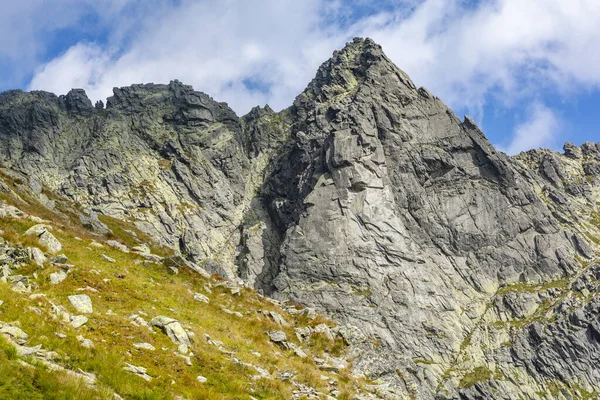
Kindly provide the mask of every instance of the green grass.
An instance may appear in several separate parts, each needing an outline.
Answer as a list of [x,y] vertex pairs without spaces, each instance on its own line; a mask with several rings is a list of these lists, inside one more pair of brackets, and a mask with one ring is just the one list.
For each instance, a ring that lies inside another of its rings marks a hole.
[[[145,233],[132,224],[119,219],[104,215],[99,215],[98,219],[106,225],[112,232],[105,235],[106,239],[112,239],[120,242],[131,248],[140,244],[145,243],[149,244],[153,243],[152,239]],[[155,245],[153,247],[154,253],[163,256],[170,256],[174,254],[173,250]],[[131,233],[133,231],[135,235]]]
[[413,362],[417,364],[422,364],[431,365],[436,363],[432,360],[427,359],[415,358],[417,359],[413,359]]
[[39,364],[35,364],[28,366],[23,365],[18,362],[16,351],[4,338],[0,337],[0,399],[15,400],[76,400],[109,399],[113,397],[99,391],[90,389],[81,381],[68,376],[64,373],[50,371],[45,367]]
[[[539,292],[553,288],[563,289],[567,289],[570,284],[570,278],[564,278],[548,282],[541,284],[531,284],[519,282],[499,288],[495,295],[501,295],[506,294],[512,292],[522,292],[535,293]],[[582,262],[578,260],[578,262]]]
[[[108,246],[101,248],[90,246],[92,239],[101,242],[105,239],[88,231],[72,218],[57,217],[58,224],[52,232],[63,245],[63,252],[75,266],[66,280],[57,285],[50,284],[49,275],[59,268],[49,266],[41,270],[33,264],[22,267],[17,273],[30,276],[35,272],[38,277],[30,280],[40,287],[33,292],[44,294],[42,298],[32,299],[27,295],[15,295],[9,284],[0,283],[0,299],[5,302],[1,307],[0,322],[18,321],[22,329],[29,334],[28,346],[41,344],[44,349],[58,352],[63,358],[58,363],[68,369],[95,373],[98,378],[97,390],[92,390],[66,376],[48,371],[36,364],[31,371],[19,364],[15,350],[5,345],[0,352],[0,398],[55,399],[72,399],[111,398],[114,391],[126,399],[171,399],[179,395],[192,399],[290,399],[294,386],[289,382],[251,378],[258,373],[250,368],[233,363],[230,357],[207,343],[204,334],[223,342],[225,350],[232,351],[239,360],[265,368],[274,376],[280,369],[297,371],[296,381],[326,392],[326,382],[320,379],[322,373],[309,356],[303,359],[270,343],[265,332],[271,330],[285,330],[289,340],[301,346],[310,355],[321,356],[325,351],[333,355],[344,354],[346,346],[341,339],[329,340],[323,335],[314,335],[310,344],[297,342],[292,327],[280,327],[258,311],[271,310],[279,313],[297,326],[313,326],[331,322],[320,316],[311,321],[304,316],[296,317],[269,302],[253,290],[243,288],[238,296],[233,296],[227,288],[216,286],[217,280],[204,278],[183,267],[179,275],[169,275],[163,265],[143,264],[139,255],[121,252]],[[157,330],[153,333],[145,327],[136,327],[129,322],[129,315],[144,313],[147,321],[160,314],[179,319],[183,326],[194,334],[192,367],[185,365],[185,361],[174,354],[176,347],[167,336]],[[78,293],[87,293],[92,299],[94,311],[86,325],[77,330],[53,317],[51,303],[64,306],[71,314],[75,313],[66,297]],[[0,223],[4,238],[19,246],[37,245],[36,238],[21,235],[34,223],[29,220],[2,219]],[[129,246],[137,244],[135,236],[127,231],[135,231],[139,240],[150,243],[144,234],[126,222],[105,217],[100,218],[114,231],[111,237]],[[325,373],[338,380],[342,398],[351,398],[363,381],[350,377],[346,371],[336,375]],[[23,202],[6,195],[17,206],[35,215],[41,209],[44,213],[43,218],[55,221],[52,212],[44,209],[32,199]],[[127,363],[144,367],[154,379],[149,383],[121,369]],[[77,334],[93,341],[95,349],[87,349],[79,346]],[[157,349],[153,352],[133,348],[135,342],[149,342]],[[203,293],[211,299],[209,305],[193,299],[193,292]],[[243,318],[225,313],[222,307],[243,313]],[[102,253],[115,259],[117,263],[109,263],[101,258]],[[30,311],[29,307],[38,307],[42,312],[41,317]],[[209,381],[202,384],[195,379],[200,374]],[[13,382],[17,376],[25,376],[18,385]],[[86,287],[94,288],[98,292],[77,290]],[[58,338],[57,332],[68,335],[65,339]],[[212,294],[204,290],[205,286],[212,286]],[[153,246],[153,252],[158,254],[162,251]],[[261,357],[254,356],[251,352],[261,352]]]
[[600,227],[600,213],[593,211],[592,211],[590,215],[590,222],[597,227]]
[[474,369],[470,372],[464,375],[460,381],[459,386],[461,388],[467,388],[471,387],[480,382],[487,381],[493,377],[493,372],[488,368],[483,366],[479,366]]

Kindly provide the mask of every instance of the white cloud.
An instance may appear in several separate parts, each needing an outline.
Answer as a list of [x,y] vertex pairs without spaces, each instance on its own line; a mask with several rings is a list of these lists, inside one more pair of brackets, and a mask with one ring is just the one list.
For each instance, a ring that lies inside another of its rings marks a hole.
[[[287,107],[313,76],[317,65],[327,58],[341,41],[331,42],[320,26],[323,3],[318,0],[297,1],[287,0],[251,0],[243,2],[227,1],[218,3],[202,1],[185,1],[177,8],[166,9],[145,20],[138,33],[124,52],[117,52],[118,46],[108,48],[103,51],[93,44],[75,46],[64,54],[38,69],[29,88],[63,92],[72,87],[84,87],[93,99],[102,99],[112,94],[112,87],[145,82],[168,82],[173,79],[178,79],[223,101],[227,101],[239,112],[248,111],[252,106],[268,102],[276,108]],[[248,80],[255,82],[264,90],[249,90],[243,83]]]
[[[311,79],[320,63],[353,36],[370,36],[380,43],[392,60],[409,74],[417,84],[425,86],[453,107],[482,119],[482,108],[491,97],[509,107],[524,101],[539,98],[543,90],[564,93],[576,92],[600,87],[600,35],[596,32],[600,22],[600,0],[488,0],[473,6],[470,0],[448,0],[398,1],[403,7],[365,16],[357,20],[351,19],[348,9],[353,3],[342,0],[306,0],[301,2],[289,0],[228,0],[220,2],[181,0],[176,7],[157,6],[160,2],[141,2],[137,0],[112,0],[113,8],[109,15],[121,17],[108,44],[102,46],[80,43],[36,71],[29,88],[65,93],[72,87],[83,87],[94,100],[110,96],[113,87],[145,82],[166,82],[178,79],[230,104],[238,113],[244,113],[254,105],[268,103],[276,109],[287,107]],[[118,14],[132,4],[139,8],[140,20]],[[245,85],[247,81],[257,83],[261,90]]]
[[93,13],[97,16],[98,22],[104,26],[110,25],[110,20],[116,15],[120,15],[126,2],[133,3],[129,0],[104,0],[101,6],[99,1],[91,0],[64,0],[51,2],[44,0],[27,0],[23,1],[5,0],[0,0],[1,11],[0,16],[0,65],[4,66],[0,80],[0,87],[22,83],[23,79],[32,72],[35,67],[46,54],[48,43],[53,41],[53,33],[58,30],[75,27],[80,31],[92,30],[97,27],[90,23],[80,24],[82,18]]
[[600,70],[596,67],[600,59],[600,35],[596,32],[600,22],[600,3],[596,0],[502,0],[482,2],[478,9],[468,8],[461,1],[426,0],[408,19],[397,21],[390,16],[386,19],[364,24],[362,31],[379,41],[391,58],[410,74],[417,83],[425,86],[452,105],[477,110],[491,91],[509,105],[517,99],[529,96],[545,85],[553,85],[557,90],[567,91],[590,85],[597,87],[600,83]]
[[529,110],[529,116],[528,120],[515,127],[513,136],[506,149],[501,149],[510,155],[517,154],[521,152],[542,147],[547,148],[554,148],[556,144],[562,125],[560,120],[551,109],[540,103],[534,103]]

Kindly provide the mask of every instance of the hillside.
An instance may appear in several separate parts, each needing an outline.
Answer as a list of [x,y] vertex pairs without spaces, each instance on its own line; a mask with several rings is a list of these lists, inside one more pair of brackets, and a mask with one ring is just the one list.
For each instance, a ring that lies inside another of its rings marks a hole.
[[[2,322],[29,334],[26,344],[61,353],[63,368],[96,374],[96,390],[129,398],[148,396],[195,398],[300,398],[314,389],[320,397],[402,399],[539,399],[596,398],[600,392],[599,267],[596,260],[600,246],[600,144],[566,145],[563,154],[538,149],[512,157],[496,150],[471,118],[459,119],[439,98],[414,84],[371,39],[356,39],[321,65],[315,77],[289,108],[276,113],[267,105],[239,118],[228,106],[177,81],[116,88],[106,104],[93,105],[81,89],[59,97],[51,93],[13,91],[0,94],[0,157],[5,185],[3,229],[9,251],[8,264],[25,264],[7,272]],[[95,310],[86,324],[77,329],[69,328],[74,311],[68,296],[88,294]],[[31,247],[42,247],[37,238],[24,232],[33,227],[47,254],[55,244],[47,233],[57,236],[67,260],[48,257],[43,269],[34,264]],[[178,320],[183,330],[174,342],[159,329],[173,320]],[[145,368],[150,382],[123,370],[128,364]],[[67,278],[55,286],[47,281],[62,270]],[[4,344],[10,363],[22,361]],[[135,348],[133,343],[150,343],[155,349]],[[34,371],[29,386],[41,390]],[[8,205],[44,220],[23,216]],[[95,348],[80,347],[86,338]],[[149,329],[139,318],[158,326]],[[13,296],[14,286],[26,293]]]
[[112,234],[96,234],[83,227],[70,203],[57,197],[49,198],[55,210],[48,210],[35,199],[26,177],[10,170],[2,170],[0,185],[1,250],[0,315],[0,399],[217,399],[318,398],[330,393],[338,398],[349,398],[364,387],[362,381],[351,377],[344,355],[346,347],[342,331],[312,309],[268,299],[252,290],[210,274],[198,267],[191,268],[170,250],[154,246],[147,236],[133,226],[118,220],[104,219]]

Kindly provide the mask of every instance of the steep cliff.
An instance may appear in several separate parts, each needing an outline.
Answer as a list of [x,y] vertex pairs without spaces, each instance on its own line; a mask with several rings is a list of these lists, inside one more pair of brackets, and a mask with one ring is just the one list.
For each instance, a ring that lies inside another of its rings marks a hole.
[[[369,39],[355,39],[320,67],[315,78],[289,109],[275,114],[267,105],[239,118],[225,105],[176,81],[166,85],[136,85],[115,90],[105,109],[95,108],[80,89],[59,97],[43,92],[8,92],[0,95],[0,161],[81,206],[81,222],[104,233],[103,215],[125,219],[192,263],[229,278],[242,277],[247,284],[280,300],[289,300],[317,308],[341,324],[340,333],[351,346],[354,371],[376,381],[371,389],[384,398],[463,398],[550,399],[592,397],[600,393],[599,369],[600,341],[597,251],[600,247],[600,144],[566,145],[564,155],[540,149],[511,158],[495,150],[471,119],[460,120],[440,99],[415,84],[383,54],[382,48]],[[52,208],[52,201],[38,185],[38,199]]]

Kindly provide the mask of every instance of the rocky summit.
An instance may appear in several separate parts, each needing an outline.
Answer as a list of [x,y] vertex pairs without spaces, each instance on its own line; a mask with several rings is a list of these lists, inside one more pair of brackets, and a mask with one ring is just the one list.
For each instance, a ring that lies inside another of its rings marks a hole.
[[[138,342],[121,366],[131,376],[154,385],[157,365],[148,354],[173,345],[181,361],[193,366],[197,345],[185,329],[195,322],[199,328],[207,321],[186,321],[192,307],[211,307],[210,325],[216,334],[216,321],[246,320],[244,310],[231,310],[237,299],[214,304],[244,291],[247,304],[270,304],[257,314],[261,347],[305,361],[284,367],[276,358],[262,364],[243,360],[238,354],[257,334],[227,336],[232,350],[207,333],[206,344],[228,357],[202,357],[205,368],[183,382],[197,392],[160,392],[174,398],[530,399],[588,399],[600,397],[600,265],[600,143],[566,144],[562,154],[547,150],[534,150],[511,157],[495,149],[470,117],[459,119],[439,98],[414,84],[371,39],[355,39],[322,65],[313,80],[288,109],[278,112],[259,106],[240,118],[226,105],[177,81],[116,88],[112,97],[94,107],[81,88],[60,97],[43,91],[0,93],[0,156],[4,198],[1,220],[7,225],[32,217],[25,246],[15,246],[15,235],[5,235],[6,256],[12,266],[29,261],[39,269],[50,262],[54,267],[48,288],[68,284],[72,270],[98,270],[75,252],[78,247],[61,246],[61,237],[87,234],[87,247],[106,271],[121,268],[122,262],[137,261],[116,275],[147,276],[149,265],[164,265],[150,279],[178,279],[178,285],[201,284],[204,289],[182,297],[179,312],[171,308],[132,314],[131,319],[145,334],[124,333]],[[57,295],[64,305],[84,315],[67,316],[54,304],[53,313],[71,329],[78,325],[79,344],[99,347],[91,339],[114,341],[110,331],[88,322],[110,304],[112,313],[118,313],[115,290],[106,282],[95,287],[87,289]],[[254,380],[273,379],[292,388],[264,389],[241,385],[235,395],[216,382],[215,364],[233,362],[239,375],[250,369]],[[25,296],[48,296],[31,266],[29,275],[7,265],[0,272],[7,284]],[[164,292],[141,284],[128,295],[126,284],[120,294],[160,305]],[[92,386],[126,398],[142,398],[102,377],[100,369]],[[326,372],[321,385],[294,377],[313,368]],[[14,340],[21,328],[0,316],[16,346],[26,346]],[[85,377],[84,369],[65,363],[60,368]],[[228,288],[221,298],[211,295],[210,285]],[[183,268],[201,276],[182,278],[178,272]],[[37,205],[33,211],[18,206],[24,202]],[[168,338],[159,343],[151,341],[159,333]],[[209,387],[215,397],[201,397]],[[146,358],[134,359],[142,351]]]

